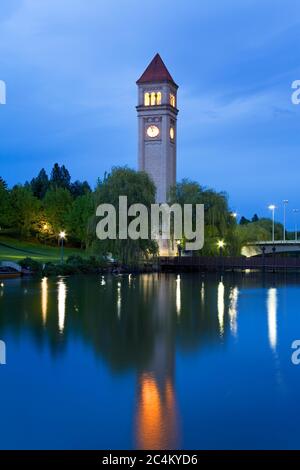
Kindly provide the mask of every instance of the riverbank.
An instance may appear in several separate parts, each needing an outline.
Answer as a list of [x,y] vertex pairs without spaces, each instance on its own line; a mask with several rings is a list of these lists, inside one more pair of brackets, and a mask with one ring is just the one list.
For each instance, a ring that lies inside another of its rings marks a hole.
[[[0,261],[7,261],[18,262],[28,257],[41,263],[52,262],[56,263],[60,261],[61,255],[61,250],[59,246],[52,246],[43,244],[33,240],[19,240],[15,238],[7,236],[0,236]],[[81,249],[72,247],[64,246],[64,252],[65,258],[72,256],[77,256],[86,257],[86,251]]]

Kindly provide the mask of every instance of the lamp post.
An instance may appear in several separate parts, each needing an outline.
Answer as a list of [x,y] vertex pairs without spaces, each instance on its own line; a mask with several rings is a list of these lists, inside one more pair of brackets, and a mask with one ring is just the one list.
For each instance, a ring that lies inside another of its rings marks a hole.
[[61,231],[59,234],[59,237],[61,241],[61,262],[63,265],[64,259],[64,242],[66,235],[65,231]]
[[293,209],[293,212],[295,215],[295,242],[299,241],[298,240],[298,235],[297,231],[298,233],[297,222],[297,216],[296,214],[299,213],[299,209]]
[[276,206],[272,204],[273,205],[269,205],[268,209],[272,211],[272,241],[274,244],[275,238],[275,210]]
[[230,214],[232,218],[236,221],[237,221],[238,215],[238,213],[234,211],[235,212],[231,212]]
[[177,240],[177,251],[178,257],[182,257],[181,256],[182,249],[181,242],[180,240]]
[[288,200],[283,200],[284,213],[283,234],[283,240],[285,243],[286,239],[286,207],[288,203]]

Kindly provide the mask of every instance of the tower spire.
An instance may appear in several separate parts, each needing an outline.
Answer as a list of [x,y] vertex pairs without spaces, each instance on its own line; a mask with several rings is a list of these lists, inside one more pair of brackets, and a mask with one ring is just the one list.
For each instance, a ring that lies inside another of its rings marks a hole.
[[158,83],[169,82],[177,87],[177,86],[158,52],[152,60],[144,72],[141,76],[137,81],[136,84],[154,83]]

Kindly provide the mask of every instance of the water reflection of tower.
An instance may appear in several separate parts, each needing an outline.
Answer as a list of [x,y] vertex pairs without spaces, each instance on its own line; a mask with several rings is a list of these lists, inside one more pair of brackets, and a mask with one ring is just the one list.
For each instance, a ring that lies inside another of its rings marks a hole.
[[176,284],[174,278],[162,277],[159,281],[152,276],[142,276],[143,289],[146,296],[150,295],[152,298],[154,331],[155,331],[152,357],[148,363],[138,374],[137,401],[135,424],[136,447],[142,449],[170,449],[178,447],[178,419],[176,398],[174,386],[175,353],[174,324],[176,317],[175,303],[176,295]]

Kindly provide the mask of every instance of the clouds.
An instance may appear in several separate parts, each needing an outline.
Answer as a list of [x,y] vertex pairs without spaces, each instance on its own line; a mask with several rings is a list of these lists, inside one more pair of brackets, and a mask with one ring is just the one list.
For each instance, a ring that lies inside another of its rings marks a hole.
[[[0,108],[0,152],[1,172],[10,184],[31,177],[43,166],[50,168],[54,162],[67,163],[74,177],[89,179],[91,183],[113,164],[136,166],[136,80],[156,52],[160,52],[175,79],[179,84],[179,177],[189,176],[227,191],[235,198],[233,206],[249,207],[239,183],[248,184],[243,172],[238,173],[238,163],[250,158],[254,166],[267,167],[271,177],[267,184],[276,193],[275,177],[269,163],[280,161],[283,147],[291,168],[299,168],[298,157],[299,138],[297,133],[300,111],[290,103],[290,83],[300,77],[298,50],[296,46],[300,16],[294,0],[282,2],[267,0],[232,0],[188,1],[155,0],[148,5],[136,0],[2,0],[0,16],[0,78],[7,83],[7,106]],[[286,170],[286,192],[297,193],[297,188],[289,184]],[[211,164],[222,167],[222,172],[213,172]],[[258,199],[253,202],[253,211],[259,212]],[[231,179],[233,168],[237,178]]]

